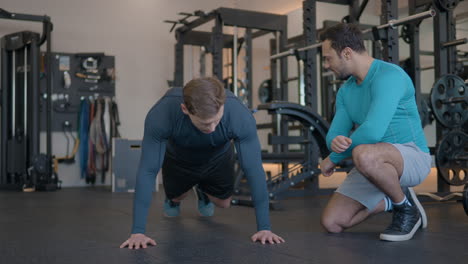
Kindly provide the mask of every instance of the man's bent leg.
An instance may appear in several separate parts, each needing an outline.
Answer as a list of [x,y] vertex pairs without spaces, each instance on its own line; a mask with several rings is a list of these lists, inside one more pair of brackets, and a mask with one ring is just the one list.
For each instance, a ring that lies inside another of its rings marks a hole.
[[232,196],[229,197],[225,199],[221,199],[208,194],[207,195],[211,201],[212,202],[218,207],[223,208],[229,208],[231,204]]
[[[380,236],[381,240],[396,241],[410,240],[421,225],[421,209],[417,208],[413,198],[413,205],[408,199],[413,197],[406,197],[401,187],[401,183],[406,182],[408,186],[413,186],[421,182],[419,172],[412,170],[412,163],[417,163],[424,160],[427,154],[423,154],[414,144],[399,144],[377,143],[379,144],[360,145],[353,150],[353,160],[356,164],[356,168],[371,182],[389,196],[393,202],[393,218],[392,222]],[[407,162],[406,166],[403,165],[406,160]]]
[[230,207],[234,186],[234,154],[232,147],[231,145],[228,150],[215,159],[211,161],[204,172],[204,176],[205,176],[199,185],[199,189],[198,193],[202,191],[208,200],[213,204],[221,208],[226,208]]
[[174,202],[179,203],[183,200],[188,196],[189,191],[188,191],[184,193],[178,197],[170,199]]
[[166,196],[163,208],[165,216],[171,217],[180,216],[180,202],[187,197],[188,193],[192,187],[198,183],[200,176],[199,170],[198,168],[187,164],[174,158],[168,153],[166,153],[162,168],[163,184]]
[[366,219],[370,216],[384,211],[385,205],[384,201],[382,200],[378,203],[376,207],[370,211],[364,205],[357,201],[349,197],[338,192],[334,193],[323,212],[321,219],[321,223],[324,228],[329,232],[333,233],[337,233],[341,232],[346,229],[356,225],[360,223]]
[[370,144],[360,145],[353,149],[352,155],[354,163],[358,171],[377,187],[385,193],[394,203],[398,203],[404,200],[405,196],[400,185],[400,180],[403,170],[403,164],[404,164],[402,156],[399,150],[391,144],[385,143],[379,143],[375,144]]

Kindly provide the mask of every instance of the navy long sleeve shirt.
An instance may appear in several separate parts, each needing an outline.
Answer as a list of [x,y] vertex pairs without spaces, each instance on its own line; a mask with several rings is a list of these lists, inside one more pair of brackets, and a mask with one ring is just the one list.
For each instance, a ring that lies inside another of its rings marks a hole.
[[232,140],[234,141],[239,161],[250,186],[254,205],[257,223],[257,230],[270,230],[269,210],[269,200],[261,157],[261,149],[257,134],[256,123],[249,109],[244,106],[230,91],[226,90],[226,98],[223,116],[214,132],[206,134],[198,130],[192,123],[189,117],[182,112],[181,107],[183,100],[182,88],[173,88],[168,91],[151,109],[147,115],[145,121],[144,135],[142,145],[142,152],[137,177],[134,200],[132,233],[145,233],[146,224],[148,212],[152,198],[152,191],[155,184],[156,176],[162,165],[166,151],[182,162],[190,164],[205,164],[228,151]]

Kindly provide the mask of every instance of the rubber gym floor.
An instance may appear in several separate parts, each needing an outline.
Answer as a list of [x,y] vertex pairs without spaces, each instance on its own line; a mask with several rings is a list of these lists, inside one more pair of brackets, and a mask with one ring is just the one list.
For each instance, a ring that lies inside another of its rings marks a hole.
[[146,263],[344,263],[468,263],[468,216],[464,213],[462,204],[458,202],[424,202],[429,221],[428,228],[416,234],[412,240],[403,242],[385,242],[378,240],[379,232],[385,228],[391,219],[391,213],[380,214],[341,234],[326,234],[319,224],[320,214],[329,197],[325,196],[286,199],[281,202],[283,209],[271,212],[273,231],[282,236],[287,243],[276,245],[263,245],[251,242],[249,238],[255,231],[255,219],[253,208],[236,206],[226,209],[217,209],[211,219],[197,216],[194,194],[182,203],[182,216],[175,218],[165,218],[162,214],[162,193],[155,194],[148,220],[147,234],[159,244],[144,250],[119,249],[119,245],[128,237],[132,220],[132,194],[116,194],[102,188],[68,188],[55,192],[43,193],[0,192],[0,263],[10,264],[19,263],[58,263],[62,264],[87,263],[141,264]]

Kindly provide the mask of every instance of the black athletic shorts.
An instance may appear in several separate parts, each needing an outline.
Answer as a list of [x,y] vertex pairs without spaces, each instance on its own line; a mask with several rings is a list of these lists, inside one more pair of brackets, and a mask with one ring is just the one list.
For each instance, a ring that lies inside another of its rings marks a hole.
[[188,165],[187,163],[181,162],[167,153],[166,153],[162,167],[163,184],[167,198],[172,199],[176,198],[188,191],[194,186],[198,184],[199,188],[204,192],[219,199],[226,199],[232,196],[234,185],[234,159],[233,148],[231,147],[227,152],[204,164],[198,165]]

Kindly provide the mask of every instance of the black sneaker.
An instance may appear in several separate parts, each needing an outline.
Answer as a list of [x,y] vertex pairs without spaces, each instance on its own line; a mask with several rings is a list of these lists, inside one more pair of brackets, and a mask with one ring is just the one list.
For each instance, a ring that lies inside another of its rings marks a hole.
[[405,241],[411,239],[417,230],[421,225],[422,220],[418,208],[414,205],[404,204],[402,205],[394,205],[393,210],[393,216],[392,223],[386,228],[384,232],[380,234],[380,239],[388,241]]
[[403,187],[403,191],[407,198],[409,200],[411,204],[416,206],[421,216],[422,224],[422,228],[426,228],[428,220],[427,221],[427,216],[424,209],[422,205],[418,199],[416,194],[412,187]]

